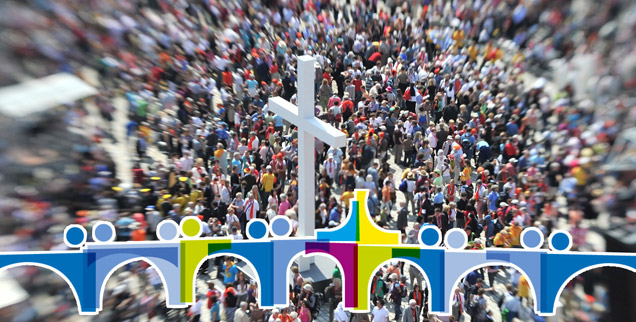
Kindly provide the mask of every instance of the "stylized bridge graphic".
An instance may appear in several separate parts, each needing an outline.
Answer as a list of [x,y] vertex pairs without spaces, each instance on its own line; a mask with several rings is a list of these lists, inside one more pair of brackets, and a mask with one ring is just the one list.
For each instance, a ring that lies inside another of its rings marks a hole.
[[263,219],[252,220],[247,228],[250,240],[236,241],[225,238],[199,238],[202,223],[195,217],[184,218],[179,226],[171,220],[164,220],[157,229],[160,242],[113,242],[115,230],[112,224],[103,221],[94,226],[92,235],[95,242],[86,243],[87,234],[83,227],[71,224],[65,231],[65,242],[72,247],[81,247],[78,251],[0,253],[0,269],[28,265],[33,265],[50,269],[65,279],[73,291],[80,313],[85,315],[96,314],[102,309],[103,292],[108,278],[116,269],[129,262],[142,259],[154,266],[160,275],[167,293],[167,306],[172,307],[184,307],[193,302],[195,276],[200,265],[210,257],[228,255],[241,258],[255,270],[260,289],[260,305],[264,308],[288,305],[288,270],[291,263],[299,254],[325,254],[336,260],[342,269],[345,307],[353,311],[369,311],[370,279],[379,266],[393,259],[408,261],[419,268],[429,288],[431,313],[449,314],[453,287],[471,270],[488,265],[501,265],[514,267],[527,277],[535,296],[535,310],[541,315],[554,315],[556,299],[569,280],[587,270],[604,266],[620,267],[636,272],[636,253],[591,253],[569,252],[572,237],[565,231],[555,231],[548,240],[551,250],[540,249],[544,243],[543,236],[539,230],[531,227],[524,230],[520,238],[524,249],[510,249],[464,250],[468,238],[460,228],[447,231],[443,245],[440,231],[435,226],[427,225],[420,228],[419,245],[404,245],[399,243],[400,232],[383,230],[373,223],[366,208],[367,190],[356,190],[346,222],[336,230],[319,230],[314,238],[287,238],[291,232],[291,222],[285,216],[278,216],[268,225]]

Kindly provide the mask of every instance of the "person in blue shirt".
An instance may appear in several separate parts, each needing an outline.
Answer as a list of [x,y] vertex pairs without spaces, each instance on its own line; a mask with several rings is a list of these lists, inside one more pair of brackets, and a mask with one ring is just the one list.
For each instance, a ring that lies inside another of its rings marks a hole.
[[227,145],[227,140],[229,139],[229,135],[226,129],[226,125],[225,123],[221,123],[219,127],[216,131],[216,135],[217,134],[220,141],[222,142],[226,142]]
[[442,188],[437,188],[437,192],[433,199],[434,207],[437,208],[441,208],[444,202],[444,195],[442,191]]
[[275,129],[278,133],[279,132],[283,130],[283,119],[280,115],[276,114],[274,115],[274,119],[275,125],[274,123]]
[[333,221],[337,223],[340,223],[342,208],[340,204],[337,204],[336,207],[332,208],[332,209],[329,216],[329,221]]
[[211,296],[210,296],[209,300],[211,304],[210,311],[211,321],[214,322],[220,322],[220,317],[221,315],[220,308],[217,296],[213,295]]
[[225,259],[225,263],[223,264],[222,268],[224,272],[224,284],[234,284],[236,280],[236,277],[239,271],[235,264],[230,257],[226,257]]
[[179,224],[182,218],[180,215],[180,211],[181,205],[176,203],[172,205],[172,209],[173,208],[168,214],[169,217],[178,224]]
[[512,136],[518,134],[519,128],[517,124],[516,125],[515,120],[516,119],[512,118],[511,119],[506,125],[506,134],[510,136]]
[[521,170],[523,170],[529,167],[529,157],[530,159],[529,151],[524,149],[523,154],[519,159],[517,165],[517,167]]
[[499,197],[498,190],[498,186],[493,184],[491,188],[491,192],[488,194],[489,210],[492,211],[496,211],[497,209],[497,200]]

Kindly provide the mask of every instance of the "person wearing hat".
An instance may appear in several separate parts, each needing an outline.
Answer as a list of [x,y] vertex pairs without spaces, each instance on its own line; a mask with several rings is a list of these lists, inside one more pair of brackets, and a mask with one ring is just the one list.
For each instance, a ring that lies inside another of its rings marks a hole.
[[402,314],[401,306],[402,298],[407,297],[407,290],[405,285],[401,282],[396,273],[392,273],[389,277],[390,281],[389,288],[389,297],[393,303],[393,306],[395,318],[396,321],[400,321]]
[[414,299],[409,299],[409,304],[403,313],[403,317],[402,322],[419,322],[420,320],[420,314],[421,308],[416,304],[416,300]]
[[145,207],[145,216],[147,220],[148,229],[148,233],[150,233],[151,239],[156,239],[155,233],[157,227],[159,223],[163,218],[160,212],[155,209],[157,208],[153,205],[150,205]]
[[313,317],[317,317],[317,306],[316,308],[317,300],[315,293],[314,295],[314,290],[310,282],[306,282],[303,286],[303,290],[299,298],[299,302],[304,304],[310,313],[309,314],[309,319]]

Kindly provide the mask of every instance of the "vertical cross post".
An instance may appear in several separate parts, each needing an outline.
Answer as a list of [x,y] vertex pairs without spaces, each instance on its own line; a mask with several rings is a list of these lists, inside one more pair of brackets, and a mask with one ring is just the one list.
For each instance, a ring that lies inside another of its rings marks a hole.
[[298,86],[297,99],[298,107],[280,97],[269,98],[269,109],[279,115],[284,119],[298,126],[298,194],[299,202],[298,219],[299,223],[298,236],[313,236],[315,228],[315,173],[314,169],[315,163],[315,150],[314,141],[316,137],[331,146],[338,148],[346,145],[346,135],[334,127],[320,120],[314,116],[315,97],[314,90],[315,80],[314,57],[304,55],[298,58]]

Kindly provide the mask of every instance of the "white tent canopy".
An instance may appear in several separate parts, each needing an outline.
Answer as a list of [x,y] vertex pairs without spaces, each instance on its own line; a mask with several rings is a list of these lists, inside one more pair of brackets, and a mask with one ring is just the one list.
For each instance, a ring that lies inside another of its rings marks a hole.
[[5,116],[17,118],[44,111],[53,107],[72,102],[87,97],[97,94],[96,89],[79,78],[69,73],[58,73],[43,78],[30,80],[17,84],[0,88],[0,114],[4,114]]

